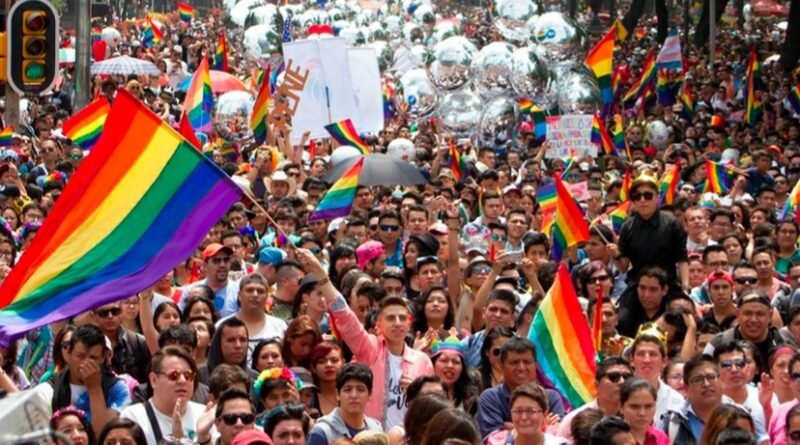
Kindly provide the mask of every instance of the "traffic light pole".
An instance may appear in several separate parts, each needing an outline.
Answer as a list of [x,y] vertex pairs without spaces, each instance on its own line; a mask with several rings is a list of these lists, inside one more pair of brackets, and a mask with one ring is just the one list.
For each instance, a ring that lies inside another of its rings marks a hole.
[[[20,118],[20,111],[19,107],[20,97],[18,93],[12,88],[6,84],[5,89],[5,106],[4,121],[7,126],[13,126],[15,132],[21,131]],[[5,5],[6,17],[8,13],[15,0],[5,0]]]
[[91,85],[90,84],[90,47],[91,43],[90,28],[90,2],[87,0],[77,0],[76,51],[75,80],[75,98],[74,109],[78,110],[84,107],[89,102]]

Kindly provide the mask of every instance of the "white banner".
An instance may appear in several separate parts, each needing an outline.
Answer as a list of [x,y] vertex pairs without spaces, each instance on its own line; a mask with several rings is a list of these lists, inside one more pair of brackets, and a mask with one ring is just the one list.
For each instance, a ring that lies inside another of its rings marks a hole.
[[348,48],[349,71],[351,78],[351,88],[353,92],[357,114],[351,117],[358,133],[371,133],[376,135],[384,128],[383,109],[383,101],[380,72],[375,49],[371,48]]
[[578,158],[588,155],[593,157],[597,157],[597,145],[591,142],[591,134],[593,119],[593,115],[564,115],[560,116],[547,116],[547,145],[546,158],[558,158],[565,159],[569,157],[571,152]]

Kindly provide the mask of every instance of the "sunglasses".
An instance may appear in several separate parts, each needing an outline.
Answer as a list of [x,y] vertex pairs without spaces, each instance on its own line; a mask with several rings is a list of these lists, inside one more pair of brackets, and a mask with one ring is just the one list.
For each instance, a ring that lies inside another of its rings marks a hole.
[[176,370],[172,370],[166,373],[161,372],[157,374],[163,375],[167,377],[169,381],[175,382],[179,380],[182,375],[186,381],[193,381],[195,377],[195,373],[191,370],[180,371]]
[[96,315],[102,318],[106,318],[110,316],[109,315],[113,316],[117,316],[121,314],[122,309],[118,307],[103,309],[96,310],[94,311],[95,315]]
[[377,224],[373,224],[375,225],[370,225],[369,228],[371,231],[377,231],[379,227]]
[[756,277],[738,277],[734,279],[736,283],[741,285],[748,284],[754,284],[758,281]]
[[610,382],[614,383],[618,383],[621,379],[624,381],[630,379],[633,375],[630,373],[614,372],[610,372],[605,375],[605,376]]
[[652,192],[647,191],[649,192],[635,193],[631,195],[631,200],[634,201],[638,201],[643,199],[647,201],[652,200],[655,196],[656,195]]
[[379,226],[381,231],[390,232],[394,232],[399,230],[401,228],[397,225],[393,225],[381,224]]
[[746,363],[744,359],[737,359],[735,360],[725,360],[721,361],[719,365],[721,369],[728,370],[735,368],[742,369],[745,367]]
[[590,277],[588,281],[591,283],[599,283],[604,282],[610,279],[610,275],[601,275],[599,276],[594,276]]
[[506,235],[492,234],[491,237],[491,241],[496,242],[505,242],[507,241],[507,237]]
[[472,274],[481,273],[487,274],[491,272],[491,266],[487,266],[483,265],[485,266],[476,266],[471,269]]
[[235,425],[238,419],[245,425],[249,425],[255,422],[255,415],[251,413],[227,413],[229,414],[224,414],[219,417],[226,425],[231,426]]

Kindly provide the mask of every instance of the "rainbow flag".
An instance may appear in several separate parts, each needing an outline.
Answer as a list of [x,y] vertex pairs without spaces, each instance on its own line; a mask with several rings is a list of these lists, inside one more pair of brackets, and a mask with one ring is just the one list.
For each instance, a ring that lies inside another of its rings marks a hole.
[[624,150],[630,159],[629,147],[628,146],[625,139],[624,129],[622,117],[620,114],[614,114],[614,127],[612,131],[612,140],[617,152]]
[[621,21],[617,18],[612,25],[616,28],[616,34],[620,41],[622,41],[626,40],[628,35],[628,31]]
[[183,110],[180,117],[179,126],[179,132],[183,138],[198,150],[201,151],[204,145],[199,141],[192,128],[188,120],[187,115],[185,110]]
[[607,155],[616,156],[620,156],[606,129],[604,124],[596,112],[593,119],[591,134],[591,141],[596,144],[600,145]]
[[732,174],[728,166],[708,160],[705,160],[706,178],[705,186],[703,191],[715,193],[719,195],[724,195],[730,191],[732,184]]
[[184,108],[188,113],[189,121],[193,129],[200,132],[210,132],[213,126],[212,115],[214,104],[213,93],[212,93],[208,59],[203,57],[200,64],[194,74],[185,98],[184,104]]
[[[542,108],[532,102],[526,112],[530,115],[534,125],[534,136],[538,142],[543,142],[546,140],[547,133],[546,114]],[[522,111],[522,104],[521,109]]]
[[760,72],[760,65],[758,60],[756,51],[754,46],[751,50],[748,64],[746,92],[746,109],[744,121],[748,123],[752,128],[763,115],[763,107],[760,99],[757,94],[757,91],[762,88]]
[[178,2],[177,7],[178,5],[178,11],[179,17],[184,23],[191,24],[194,17],[195,10],[192,6],[182,2]]
[[670,169],[665,171],[660,181],[659,187],[660,203],[665,204],[672,204],[674,201],[677,194],[677,188],[680,177],[680,163],[675,163]]
[[800,85],[796,85],[793,89],[791,89],[788,95],[788,100],[795,112],[795,113],[800,114]]
[[9,125],[9,126],[0,131],[0,147],[8,147],[12,146],[13,126]]
[[617,27],[612,25],[608,32],[604,36],[589,52],[584,62],[586,68],[593,73],[599,84],[603,106],[601,116],[605,117],[610,113],[614,100],[614,94],[612,86],[613,62],[613,55],[614,45]]
[[102,138],[71,179],[30,245],[0,287],[0,344],[5,346],[29,330],[68,318],[102,305],[125,298],[150,286],[178,263],[189,257],[217,221],[243,193],[225,173],[188,144],[181,136],[123,88],[118,92],[105,124],[105,130],[114,137]]
[[556,194],[556,204],[555,221],[552,242],[553,257],[556,262],[560,262],[564,254],[568,248],[589,239],[589,230],[580,208],[574,197],[559,177],[556,174],[553,178],[555,184]]
[[359,177],[364,163],[364,157],[362,156],[354,163],[340,179],[336,181],[331,188],[324,196],[312,214],[308,217],[308,221],[323,220],[331,220],[340,217],[344,217],[350,214],[359,181]]
[[361,153],[366,154],[370,153],[371,151],[370,147],[360,138],[350,118],[323,127],[328,131],[332,138],[342,145],[349,145],[358,149]]
[[556,207],[556,192],[555,185],[552,183],[539,187],[536,192],[537,201],[541,209],[542,213],[555,211]]
[[800,181],[798,181],[793,188],[791,192],[787,198],[784,206],[781,212],[780,217],[780,221],[786,218],[790,212],[794,211],[796,207],[800,204]]
[[227,72],[229,68],[228,63],[228,58],[226,40],[224,32],[219,35],[218,40],[215,51],[213,69]]
[[612,88],[615,98],[619,89],[620,84],[621,86],[623,74],[621,69],[617,68],[615,68],[612,77]]
[[92,43],[94,43],[101,40],[102,38],[102,29],[99,27],[93,27],[91,31],[91,39]]
[[664,69],[658,70],[657,74],[656,93],[657,91],[658,104],[663,107],[672,106],[675,102],[676,97],[681,84],[679,77],[673,76],[669,70]]
[[449,153],[450,157],[449,162],[449,167],[452,171],[455,177],[457,182],[459,182],[466,177],[467,173],[467,169],[466,164],[455,144],[454,140],[451,139],[449,147]]
[[562,263],[559,267],[553,284],[542,301],[528,333],[528,337],[535,346],[537,365],[575,410],[595,398],[596,392],[595,384],[596,354],[589,325],[582,311],[566,264]]
[[633,179],[632,178],[632,174],[630,169],[627,169],[624,175],[620,191],[620,200],[623,201],[627,200],[630,198],[629,194]]
[[98,140],[100,136],[110,109],[109,102],[104,96],[95,100],[65,121],[62,127],[62,132],[83,150],[91,150]]
[[145,48],[152,48],[155,44],[160,43],[163,38],[163,33],[159,27],[155,25],[149,15],[146,18],[146,23],[143,34],[142,39],[142,43]]
[[388,81],[384,80],[382,82],[382,100],[383,104],[384,120],[387,124],[389,122],[394,118],[396,111],[394,100],[395,96],[394,88],[390,85]]
[[[262,144],[266,141],[267,133],[267,118],[269,110],[269,105],[271,96],[269,82],[262,82],[255,100],[250,121],[250,127],[253,132],[256,143]],[[269,66],[265,74],[265,78],[269,78]]]
[[613,231],[617,234],[619,234],[622,226],[625,221],[628,217],[630,213],[631,205],[631,201],[627,200],[612,209],[608,210],[606,213],[609,217],[611,221]]
[[711,119],[709,124],[711,128],[722,128],[725,126],[725,122],[724,118],[718,115],[712,115]]
[[651,51],[647,56],[640,76],[623,97],[623,103],[628,106],[644,95],[647,89],[656,78],[656,57],[655,53]]
[[564,169],[561,175],[562,180],[565,177],[573,167],[576,161],[575,153],[574,149],[569,151],[571,152],[570,153],[565,165]]
[[520,98],[519,101],[519,105],[520,115],[529,114],[532,112],[532,108],[534,104],[532,100],[527,98]]
[[689,85],[685,82],[681,96],[681,101],[682,107],[681,114],[690,124],[693,118],[695,107],[695,103]]

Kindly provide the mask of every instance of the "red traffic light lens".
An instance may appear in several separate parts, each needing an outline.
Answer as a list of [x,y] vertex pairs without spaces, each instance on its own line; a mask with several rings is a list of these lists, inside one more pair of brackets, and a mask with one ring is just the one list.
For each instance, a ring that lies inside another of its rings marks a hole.
[[43,11],[31,11],[26,14],[24,23],[25,27],[28,32],[40,32],[44,31],[48,24],[47,14]]

